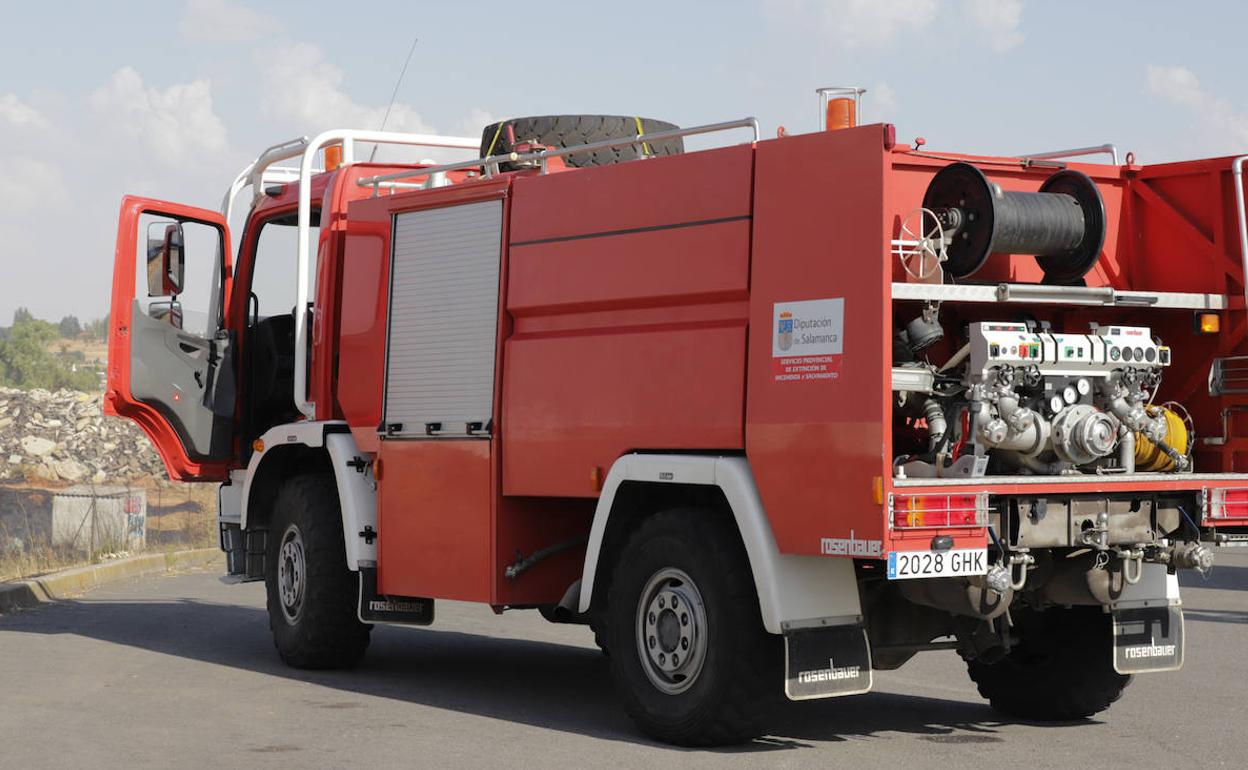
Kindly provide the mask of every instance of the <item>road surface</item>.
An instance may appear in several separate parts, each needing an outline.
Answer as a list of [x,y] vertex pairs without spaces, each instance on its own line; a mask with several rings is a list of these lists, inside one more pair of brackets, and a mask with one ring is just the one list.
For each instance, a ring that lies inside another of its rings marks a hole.
[[861,697],[783,706],[779,731],[750,745],[718,750],[684,750],[653,744],[636,733],[614,698],[607,669],[586,628],[548,625],[533,611],[497,616],[477,605],[440,602],[432,629],[378,628],[364,665],[352,672],[298,672],[279,663],[269,638],[262,585],[225,586],[209,571],[137,579],[105,586],[77,599],[0,617],[0,768],[441,767],[600,767],[841,766],[974,768],[1111,766],[1138,768],[1242,766],[1248,749],[1248,554],[1223,551],[1209,579],[1184,575],[1188,646],[1184,671],[1138,677],[1117,705],[1096,719],[1057,726],[1026,723],[999,716],[980,700],[953,652],[925,653],[897,672],[877,672],[875,692]]

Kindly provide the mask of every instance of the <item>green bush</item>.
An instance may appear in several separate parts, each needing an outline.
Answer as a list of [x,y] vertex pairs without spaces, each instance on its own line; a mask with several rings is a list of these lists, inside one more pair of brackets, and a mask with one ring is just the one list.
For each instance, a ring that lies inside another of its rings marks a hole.
[[63,388],[90,391],[98,388],[98,374],[89,368],[74,365],[49,351],[48,346],[60,336],[57,325],[35,319],[15,317],[15,322],[0,341],[0,385],[26,389],[41,388],[52,390]]

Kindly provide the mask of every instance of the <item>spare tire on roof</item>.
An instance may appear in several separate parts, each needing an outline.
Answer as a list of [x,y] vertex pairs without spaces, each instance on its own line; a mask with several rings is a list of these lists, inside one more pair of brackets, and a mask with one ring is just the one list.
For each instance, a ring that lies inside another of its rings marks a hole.
[[[513,149],[506,127],[511,126],[516,143],[532,142],[558,148],[591,143],[609,139],[635,136],[676,129],[677,125],[654,119],[624,116],[596,115],[556,115],[515,118],[485,126],[482,136],[481,153],[483,157],[508,153]],[[644,156],[666,156],[684,153],[683,139],[676,138],[637,145],[629,145],[583,153],[573,153],[562,157],[566,164],[574,167],[601,166],[637,159]]]

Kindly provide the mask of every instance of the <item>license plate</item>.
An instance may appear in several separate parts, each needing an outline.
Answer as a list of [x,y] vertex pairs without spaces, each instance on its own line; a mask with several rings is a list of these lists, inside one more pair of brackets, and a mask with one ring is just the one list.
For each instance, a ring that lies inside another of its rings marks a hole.
[[920,551],[888,552],[887,578],[892,580],[940,577],[949,577],[986,574],[987,570],[987,548],[974,548],[942,551]]

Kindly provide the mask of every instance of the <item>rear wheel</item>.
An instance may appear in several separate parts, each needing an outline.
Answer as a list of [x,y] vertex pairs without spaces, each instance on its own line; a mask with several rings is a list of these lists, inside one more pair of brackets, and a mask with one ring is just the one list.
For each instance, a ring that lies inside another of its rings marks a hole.
[[295,668],[320,669],[350,667],[359,661],[368,645],[371,626],[360,622],[357,615],[358,575],[347,567],[337,490],[331,477],[320,473],[294,477],[285,482],[276,496],[265,558],[268,615],[276,647],[282,660]]
[[617,561],[609,596],[606,634],[612,674],[627,711],[644,733],[658,740],[681,745],[715,745],[742,742],[762,733],[764,716],[781,690],[781,638],[764,631],[747,557],[735,531],[712,512],[685,509],[660,513],[644,521],[625,545]]
[[1043,721],[1083,719],[1104,710],[1117,700],[1131,680],[1130,676],[1117,673],[1113,666],[1111,617],[1098,607],[1074,607],[1068,610],[1020,611],[1013,615],[1021,640],[1003,659],[990,665],[977,660],[968,662],[968,671],[980,693],[998,711],[1016,717]]

